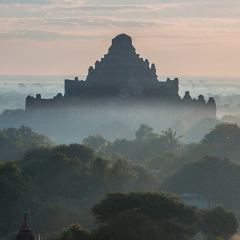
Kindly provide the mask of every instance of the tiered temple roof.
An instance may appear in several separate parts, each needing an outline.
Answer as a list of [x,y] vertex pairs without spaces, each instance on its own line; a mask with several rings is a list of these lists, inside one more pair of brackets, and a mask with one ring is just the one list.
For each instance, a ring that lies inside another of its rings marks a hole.
[[24,217],[23,223],[21,228],[22,229],[20,229],[18,234],[16,238],[16,240],[35,240],[30,228],[27,220],[27,216],[25,212]]
[[140,58],[139,54],[137,54],[132,42],[132,38],[125,34],[120,34],[114,38],[108,52],[100,61],[96,61],[95,66],[89,67],[88,74],[86,81],[79,81],[75,77],[75,81],[71,80],[65,80],[65,98],[78,97],[82,98],[91,97],[122,97],[120,98],[143,97],[152,98],[156,97],[160,98],[168,96],[179,98],[178,93],[178,78],[172,81],[169,79],[165,82],[160,82],[156,73],[155,63],[150,65],[147,59]]
[[146,59],[140,58],[139,54],[136,54],[136,51],[132,44],[132,40],[131,37],[125,34],[121,34],[116,37],[112,40],[112,44],[107,54],[100,61],[96,61],[95,68],[91,67],[89,69],[89,73],[86,81],[96,87],[101,88],[121,88],[122,83],[137,81],[144,88],[151,88],[158,85],[158,82],[154,63],[150,68],[148,59]]

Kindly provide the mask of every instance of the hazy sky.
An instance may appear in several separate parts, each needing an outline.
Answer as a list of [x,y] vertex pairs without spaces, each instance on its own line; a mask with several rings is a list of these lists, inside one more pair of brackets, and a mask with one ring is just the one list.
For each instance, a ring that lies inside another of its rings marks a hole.
[[188,0],[182,1],[172,0],[68,0],[0,0],[0,75],[7,74],[43,75],[80,74],[86,74],[89,66],[92,65],[106,53],[111,43],[111,39],[122,32],[132,36],[134,45],[141,57],[146,58],[155,63],[158,75],[169,75],[173,76],[188,75],[211,76],[240,76],[240,0]]

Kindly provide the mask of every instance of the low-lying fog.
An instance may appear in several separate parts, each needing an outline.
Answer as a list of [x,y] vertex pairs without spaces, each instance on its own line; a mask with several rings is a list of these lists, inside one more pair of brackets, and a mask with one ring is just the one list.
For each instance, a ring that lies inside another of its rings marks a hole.
[[[184,95],[185,91],[190,91],[190,95],[194,98],[197,98],[201,94],[207,99],[212,96],[214,97],[217,104],[217,114],[218,120],[230,121],[231,122],[240,122],[240,84],[238,78],[222,77],[179,77],[180,84],[179,87],[179,93],[182,98]],[[75,76],[0,76],[0,113],[7,109],[25,109],[25,98],[29,95],[34,96],[39,93],[42,95],[42,98],[51,98],[58,93],[64,94],[64,79],[74,79]],[[79,127],[77,134],[67,134],[67,132],[62,134],[56,134],[52,132],[44,131],[43,128],[36,124],[30,127],[52,137],[56,141],[59,143],[69,143],[74,142],[81,143],[82,140],[89,135],[100,134],[109,140],[113,140],[117,138],[122,138],[131,139],[135,137],[134,133],[142,123],[149,124],[145,119],[136,119],[132,121],[124,121],[124,119],[109,118],[109,121],[99,121],[99,124],[92,123],[92,127],[86,127],[82,132]],[[175,121],[168,124],[159,123],[159,126],[152,126],[156,132],[159,132],[165,128],[171,127],[180,134],[186,134],[184,141],[189,142],[194,141],[198,141],[204,133],[200,127],[198,133],[191,132],[191,128],[195,126],[188,127],[184,122]],[[214,126],[218,121],[206,121],[201,124],[207,129]],[[54,128],[54,123],[48,122],[46,120],[45,127],[48,125],[47,129]],[[75,127],[79,124],[83,127],[84,123],[80,123],[76,122]],[[165,81],[167,77],[161,77],[160,80]],[[79,79],[85,79],[85,76],[79,76],[78,74]],[[12,125],[3,125],[0,127],[8,127]],[[226,115],[230,115],[234,117],[226,117]],[[20,123],[14,125],[12,126],[22,125]],[[65,124],[67,124],[67,118],[65,120]]]

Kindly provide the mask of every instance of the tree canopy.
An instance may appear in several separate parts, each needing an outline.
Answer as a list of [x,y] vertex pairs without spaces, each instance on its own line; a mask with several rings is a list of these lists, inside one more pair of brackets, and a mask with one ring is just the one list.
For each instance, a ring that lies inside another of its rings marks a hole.
[[202,140],[193,153],[194,154],[202,154],[223,157],[227,157],[233,160],[238,161],[240,160],[240,147],[239,149],[240,141],[240,127],[236,124],[226,123],[222,123],[220,124],[219,124],[208,133],[206,134]]
[[136,139],[140,140],[145,139],[156,137],[158,137],[158,134],[153,133],[153,128],[148,126],[149,125],[143,124],[141,124],[139,128],[136,132],[135,137],[136,135]]
[[89,137],[84,139],[83,142],[83,144],[91,148],[92,148],[97,151],[101,150],[101,149],[109,143],[107,140],[100,135],[96,135],[98,136],[89,136]]
[[[100,223],[106,223],[105,231],[110,234],[109,238],[105,235],[106,239],[115,239],[113,238],[119,239],[116,234],[120,233],[120,228],[114,224],[121,222],[121,219],[126,219],[126,222],[122,222],[123,229],[129,228],[128,223],[131,222],[130,226],[136,226],[132,234],[136,235],[133,239],[137,239],[141,238],[141,233],[150,231],[150,229],[154,229],[153,234],[153,239],[161,238],[166,239],[190,239],[194,234],[194,227],[197,220],[196,210],[192,207],[189,207],[183,204],[179,197],[170,193],[162,192],[134,192],[122,193],[110,193],[102,200],[93,206],[92,211],[93,214]],[[147,228],[144,228],[144,225],[141,221],[145,222]],[[125,237],[130,240],[131,234]],[[147,235],[143,235],[143,239],[147,239]],[[102,234],[101,227],[98,233]],[[137,231],[139,231],[139,233],[136,237]]]
[[91,239],[91,235],[89,231],[85,230],[79,223],[75,223],[77,224],[72,224],[68,226],[68,227],[64,229],[60,235],[59,240],[66,240],[69,235],[72,235],[73,239],[78,240],[89,240]]
[[32,180],[28,177],[23,175],[19,167],[12,161],[8,161],[0,164],[0,190],[1,194],[0,203],[1,208],[0,209],[0,227],[1,231],[0,234],[1,236],[8,233],[13,229],[19,229],[19,223],[22,219],[22,214],[27,208],[28,204],[31,204],[34,200],[37,189],[35,185]]
[[238,227],[238,222],[236,217],[234,213],[228,211],[221,207],[216,207],[218,208],[211,209],[201,210],[199,214],[200,215],[199,228],[207,237],[212,238],[222,237],[222,238],[227,240],[233,236],[237,231]]
[[179,194],[185,193],[198,194],[211,201],[219,202],[227,206],[231,206],[238,207],[240,199],[240,165],[226,158],[222,158],[206,156],[199,161],[186,164],[182,169],[182,170],[169,177],[165,182],[162,187],[162,189]]
[[24,126],[19,127],[21,128],[9,128],[1,130],[0,131],[0,161],[14,160],[15,159],[23,157],[24,153],[28,150],[35,148],[44,147],[49,147],[54,145],[54,142],[49,138],[39,133],[33,132],[31,128]]

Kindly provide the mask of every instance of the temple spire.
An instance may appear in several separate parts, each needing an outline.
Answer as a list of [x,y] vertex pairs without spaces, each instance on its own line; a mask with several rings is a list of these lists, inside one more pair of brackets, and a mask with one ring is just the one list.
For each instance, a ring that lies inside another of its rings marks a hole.
[[23,223],[22,226],[22,228],[25,229],[27,228],[30,229],[27,219],[27,215],[25,211]]
[[30,229],[27,219],[27,215],[25,212],[24,217],[23,223],[21,228],[22,229],[20,229],[18,234],[16,238],[16,240],[35,240],[33,235]]

